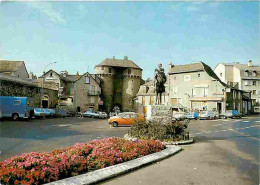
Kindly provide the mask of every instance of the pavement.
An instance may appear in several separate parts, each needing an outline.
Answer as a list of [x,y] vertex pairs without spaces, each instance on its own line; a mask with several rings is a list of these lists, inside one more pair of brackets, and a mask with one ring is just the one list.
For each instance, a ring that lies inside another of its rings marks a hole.
[[[250,185],[259,184],[259,130],[260,122],[258,116],[251,116],[240,119],[214,120],[203,120],[191,121],[189,127],[190,134],[195,140],[195,144],[180,146],[184,149],[176,155],[168,158],[164,160],[137,170],[101,183],[107,185],[125,184],[130,185],[142,184],[147,185],[156,185],[161,184],[165,185],[184,184],[190,185],[195,184],[206,184],[204,185],[214,184],[221,185],[232,184]],[[21,121],[15,122],[7,120],[0,122],[0,133],[1,143],[0,149],[2,152],[1,161],[16,154],[33,151],[43,151],[47,152],[54,149],[73,145],[78,142],[86,142],[93,139],[113,136],[122,137],[127,133],[128,127],[109,128],[107,120],[103,120],[88,118],[75,118],[35,120],[29,121]]]

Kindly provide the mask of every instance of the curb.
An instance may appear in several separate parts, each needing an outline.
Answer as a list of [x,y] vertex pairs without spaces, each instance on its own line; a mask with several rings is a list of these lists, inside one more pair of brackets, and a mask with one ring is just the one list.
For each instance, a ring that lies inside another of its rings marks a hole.
[[[194,139],[191,139],[187,140],[176,141],[168,142],[162,142],[163,144],[168,145],[183,145],[190,144],[194,143]],[[139,139],[131,137],[127,134],[125,134],[124,137],[126,140],[130,140],[135,141]]]
[[185,145],[194,143],[194,139],[189,139],[191,140],[184,140],[173,142],[162,142],[163,144],[168,145]]
[[95,184],[99,182],[107,180],[113,177],[121,175],[139,168],[146,165],[153,163],[166,158],[177,153],[183,149],[177,146],[166,146],[168,147],[160,152],[155,153],[132,160],[119,164],[111,166],[91,172],[73,177],[71,177],[64,179],[48,183],[45,185],[84,185]]

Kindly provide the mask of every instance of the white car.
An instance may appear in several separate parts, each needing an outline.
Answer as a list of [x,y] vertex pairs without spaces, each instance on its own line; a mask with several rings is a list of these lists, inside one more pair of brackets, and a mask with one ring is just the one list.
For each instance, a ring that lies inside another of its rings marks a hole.
[[173,119],[177,120],[181,120],[185,119],[185,112],[176,112],[174,113],[173,114]]
[[107,113],[103,112],[98,112],[99,116],[99,118],[103,118],[104,119],[108,117]]
[[216,119],[217,118],[216,114],[212,111],[201,111],[199,114],[199,119]]

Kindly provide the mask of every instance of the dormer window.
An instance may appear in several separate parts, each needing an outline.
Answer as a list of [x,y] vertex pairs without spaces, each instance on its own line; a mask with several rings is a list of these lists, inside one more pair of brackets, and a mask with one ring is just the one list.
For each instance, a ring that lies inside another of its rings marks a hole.
[[252,76],[255,77],[257,76],[256,73],[255,69],[252,73]]
[[249,76],[249,71],[247,69],[244,73],[245,76]]

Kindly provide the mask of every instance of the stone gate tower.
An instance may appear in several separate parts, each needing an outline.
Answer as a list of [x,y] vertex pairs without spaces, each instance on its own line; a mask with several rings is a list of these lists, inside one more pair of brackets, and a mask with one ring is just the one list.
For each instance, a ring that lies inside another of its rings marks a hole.
[[103,61],[99,64],[95,66],[95,73],[103,80],[102,85],[101,83],[104,99],[104,106],[106,110],[111,111],[116,104],[122,111],[134,111],[134,103],[133,99],[136,95],[139,90],[142,76],[142,69],[138,66],[132,61],[127,59],[129,58],[124,56],[124,59],[117,59],[113,58],[108,58]]

